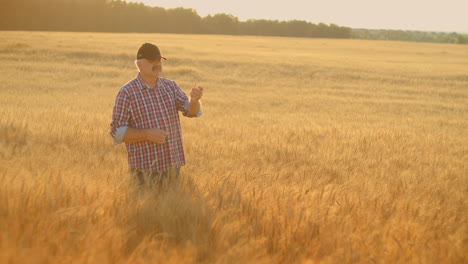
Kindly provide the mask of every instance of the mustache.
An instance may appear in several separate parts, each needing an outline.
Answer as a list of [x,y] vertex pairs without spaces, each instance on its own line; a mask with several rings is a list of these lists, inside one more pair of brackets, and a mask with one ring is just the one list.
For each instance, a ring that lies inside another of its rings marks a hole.
[[161,68],[161,66],[158,66],[156,65],[152,67],[152,69],[153,71],[157,69],[160,70]]

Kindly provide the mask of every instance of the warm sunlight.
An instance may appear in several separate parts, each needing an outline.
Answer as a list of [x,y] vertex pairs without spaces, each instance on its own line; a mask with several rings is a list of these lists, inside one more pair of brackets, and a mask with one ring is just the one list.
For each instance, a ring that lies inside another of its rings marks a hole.
[[468,173],[468,44],[467,1],[291,0],[287,1],[247,0],[156,0],[140,2],[113,0],[2,0],[0,16],[0,263],[201,264],[288,264],[404,263],[451,264],[468,263]]

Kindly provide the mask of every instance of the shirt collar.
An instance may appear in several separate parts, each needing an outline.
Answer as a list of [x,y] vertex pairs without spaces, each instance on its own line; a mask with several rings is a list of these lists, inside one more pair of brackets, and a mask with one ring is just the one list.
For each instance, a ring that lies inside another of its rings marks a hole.
[[[141,90],[142,89],[145,90],[149,89],[153,89],[155,88],[151,88],[141,77],[139,73],[138,72],[136,79],[137,80],[137,84]],[[156,85],[157,88],[161,88],[162,87],[162,83],[160,78],[158,78]]]

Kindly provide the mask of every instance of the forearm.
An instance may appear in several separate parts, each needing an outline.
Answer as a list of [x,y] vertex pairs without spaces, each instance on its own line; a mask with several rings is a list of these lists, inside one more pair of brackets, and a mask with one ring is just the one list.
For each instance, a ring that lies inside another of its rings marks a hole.
[[188,111],[189,116],[195,116],[197,115],[199,111],[201,106],[200,105],[200,101],[195,99],[191,99],[189,104]]
[[128,128],[125,133],[123,139],[124,142],[131,143],[148,140],[147,139],[147,135],[148,129],[134,128],[128,127]]

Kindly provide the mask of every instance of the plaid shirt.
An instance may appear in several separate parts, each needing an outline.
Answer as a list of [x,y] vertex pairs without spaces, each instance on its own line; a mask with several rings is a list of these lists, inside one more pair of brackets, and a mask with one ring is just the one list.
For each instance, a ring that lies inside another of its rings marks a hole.
[[[129,168],[147,172],[161,172],[165,171],[170,167],[180,167],[185,165],[185,158],[182,139],[181,129],[178,111],[182,112],[184,116],[193,117],[189,115],[188,110],[189,101],[186,95],[175,82],[164,78],[159,78],[157,84],[157,88],[150,88],[141,78],[139,74],[135,78],[123,86],[117,95],[110,127],[111,134],[115,139],[115,144],[121,143],[127,128],[158,128],[170,133],[164,144],[158,144],[147,141],[142,141],[131,143],[125,143],[127,149]],[[201,109],[196,116],[197,117],[201,115]]]

